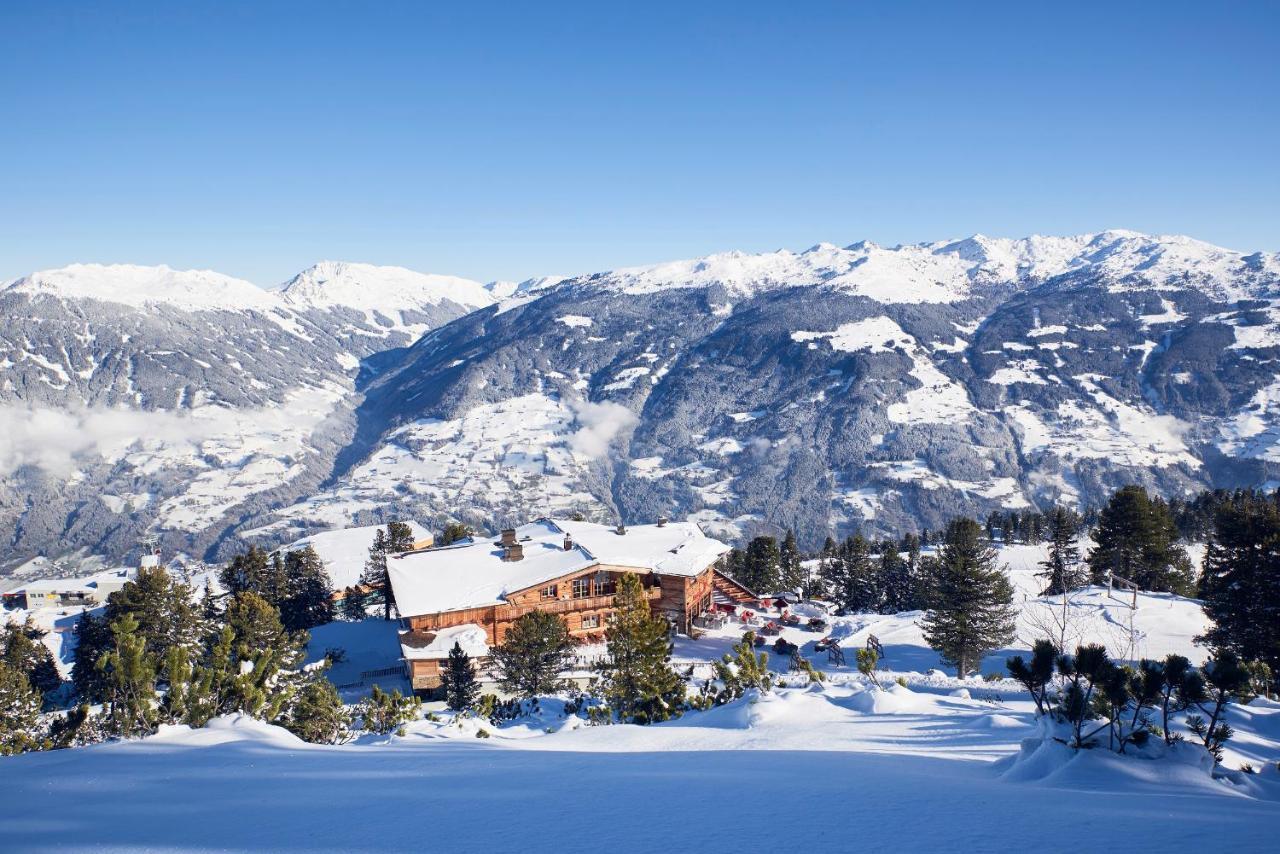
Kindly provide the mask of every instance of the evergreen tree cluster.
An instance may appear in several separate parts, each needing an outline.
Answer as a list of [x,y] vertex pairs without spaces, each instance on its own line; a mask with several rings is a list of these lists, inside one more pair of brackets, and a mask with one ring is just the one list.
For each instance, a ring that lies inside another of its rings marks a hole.
[[224,589],[233,595],[245,592],[255,593],[279,610],[282,623],[291,631],[305,630],[333,621],[332,584],[322,560],[311,546],[291,551],[282,555],[279,551],[268,554],[265,550],[252,546],[246,554],[238,555],[220,572],[219,579]]
[[723,569],[746,587],[762,595],[767,595],[784,591],[799,591],[805,586],[806,578],[802,564],[803,556],[800,551],[793,531],[787,530],[781,543],[773,536],[758,536],[749,541],[745,549],[733,548],[723,558]]
[[[345,719],[342,704],[320,670],[301,670],[308,634],[284,625],[281,610],[245,583],[221,608],[209,597],[197,605],[190,587],[161,568],[143,568],[136,578],[110,596],[101,616],[85,612],[77,623],[73,685],[82,705],[54,719],[41,746],[68,746],[107,738],[144,736],[166,723],[202,726],[215,716],[237,712],[280,724],[310,739],[329,726],[331,744],[344,737],[331,728]],[[26,721],[30,697],[40,698],[28,675],[5,663],[0,674],[0,717],[10,708],[0,739],[11,749],[16,742],[8,727],[15,721]],[[34,660],[30,671],[37,684],[51,684],[40,675],[46,666]],[[89,706],[101,704],[102,714],[91,714]],[[240,568],[261,566],[241,561]],[[38,740],[26,738],[27,750]]]
[[922,560],[919,539],[913,534],[900,541],[871,541],[855,534],[838,544],[829,538],[825,544],[819,560],[818,584],[813,587],[815,594],[835,602],[845,612],[864,613],[897,613],[921,608],[924,604],[924,578],[925,564]]
[[1212,539],[1207,548],[1200,588],[1206,614],[1213,623],[1203,639],[1213,647],[1230,651],[1245,660],[1258,662],[1267,669],[1273,686],[1280,675],[1280,492],[1269,494],[1240,490],[1217,505]]
[[473,535],[470,527],[458,522],[449,522],[443,528],[440,536],[436,542],[437,546],[447,546],[465,539]]
[[1092,583],[1105,585],[1110,575],[1119,576],[1144,590],[1194,595],[1195,572],[1185,550],[1178,542],[1178,531],[1167,503],[1158,497],[1151,497],[1141,486],[1131,485],[1118,490],[1099,514],[1098,524],[1091,535],[1095,545],[1087,557]]

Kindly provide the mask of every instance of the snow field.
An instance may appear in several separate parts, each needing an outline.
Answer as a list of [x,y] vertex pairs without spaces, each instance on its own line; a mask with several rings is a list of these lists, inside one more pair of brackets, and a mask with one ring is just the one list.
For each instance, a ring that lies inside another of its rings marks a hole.
[[[783,672],[775,690],[660,725],[595,727],[565,713],[562,699],[543,698],[538,712],[500,726],[443,712],[408,725],[403,737],[364,736],[337,748],[306,744],[282,729],[241,717],[219,718],[202,730],[168,726],[148,740],[0,759],[0,832],[8,850],[472,850],[516,844],[526,852],[560,851],[580,834],[613,851],[693,850],[715,852],[774,845],[782,821],[786,839],[808,851],[1007,851],[1013,840],[1036,839],[1037,851],[1102,850],[1120,834],[1141,827],[1141,849],[1267,850],[1280,815],[1280,703],[1260,699],[1231,710],[1226,768],[1249,762],[1262,773],[1215,781],[1192,748],[1157,761],[1094,750],[1074,754],[1040,738],[1030,699],[1012,680],[957,679],[940,671],[938,656],[925,646],[914,613],[831,617],[829,630],[849,653],[877,634],[886,651],[878,688],[850,664],[836,668],[811,646],[821,635],[787,627],[782,633],[828,676],[822,686]],[[1204,627],[1198,602],[1143,593],[1136,610],[1091,588],[1071,599],[1092,638],[1133,616],[1146,657],[1178,652],[1200,662],[1205,655],[1190,639]],[[371,619],[356,623],[336,623],[313,629],[308,663],[339,646],[347,655],[328,675],[344,685],[395,661],[397,623]],[[1035,572],[1044,550],[1038,546],[1001,546],[1024,613],[1017,643],[983,661],[983,673],[1003,673],[1004,658],[1038,636],[1031,614],[1042,604]],[[695,638],[678,637],[674,659],[695,665],[695,687],[746,628],[736,622]],[[403,685],[379,678],[343,692],[352,703],[376,681],[387,689]],[[566,797],[588,826],[565,821]],[[770,655],[771,670],[784,670],[787,663]]]

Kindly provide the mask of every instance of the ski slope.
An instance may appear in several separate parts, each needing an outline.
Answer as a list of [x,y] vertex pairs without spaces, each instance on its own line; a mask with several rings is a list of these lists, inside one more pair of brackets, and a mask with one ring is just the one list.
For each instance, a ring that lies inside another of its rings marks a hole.
[[[1037,733],[1031,700],[1009,679],[955,678],[921,639],[918,613],[832,617],[829,632],[851,651],[875,633],[887,651],[878,689],[850,663],[838,667],[812,647],[820,635],[792,628],[782,631],[828,677],[821,687],[784,672],[775,690],[657,726],[592,727],[554,698],[544,700],[539,712],[500,727],[473,719],[418,720],[400,737],[365,736],[339,747],[308,745],[280,728],[241,717],[221,718],[201,731],[172,726],[145,740],[0,759],[0,834],[6,850],[430,850],[481,850],[515,845],[527,852],[558,852],[583,840],[619,852],[666,850],[729,851],[784,845],[811,852],[884,851],[1003,851],[1030,838],[1045,852],[1101,850],[1137,826],[1143,830],[1135,850],[1268,850],[1280,818],[1280,703],[1261,699],[1231,710],[1225,769],[1248,763],[1262,773],[1213,779],[1201,750],[1187,746],[1157,760],[1087,750],[1077,755],[1053,745],[1019,751]],[[1090,588],[1070,600],[1089,637],[1111,645],[1128,643],[1129,614],[1141,637],[1135,654],[1155,658],[1174,651],[1201,662],[1205,652],[1192,641],[1205,624],[1198,602],[1165,595],[1139,594],[1137,608]],[[395,623],[368,620],[314,629],[307,660],[318,660],[329,647],[343,647],[348,658],[329,675],[347,684],[396,660]],[[1041,601],[1035,570],[1043,550],[1035,545],[1000,548],[1020,598],[1019,640],[983,661],[982,672],[1001,675],[1006,655],[1027,648]],[[695,686],[710,673],[709,662],[728,651],[745,627],[735,621],[698,638],[678,637],[674,656],[679,667],[693,666]],[[354,702],[370,683],[342,692]],[[1105,626],[1126,626],[1124,634],[1106,635]],[[566,805],[586,821],[567,822]]]
[[[611,852],[693,851],[734,852],[779,846],[810,852],[887,851],[1001,851],[1032,838],[1038,851],[1096,851],[1112,846],[1118,834],[1141,833],[1134,850],[1269,850],[1280,815],[1280,779],[1273,768],[1237,787],[1213,780],[1191,762],[1165,764],[1086,751],[1030,781],[1006,760],[1030,731],[1028,702],[993,703],[903,689],[881,692],[846,686],[820,690],[786,689],[651,728],[565,726],[550,703],[543,719],[477,739],[474,720],[458,726],[419,721],[404,737],[372,738],[342,747],[309,746],[276,727],[241,718],[221,718],[202,731],[175,727],[144,741],[0,760],[0,829],[8,850],[199,850],[562,851],[584,840]],[[1280,707],[1269,703],[1263,712],[1274,756]]]

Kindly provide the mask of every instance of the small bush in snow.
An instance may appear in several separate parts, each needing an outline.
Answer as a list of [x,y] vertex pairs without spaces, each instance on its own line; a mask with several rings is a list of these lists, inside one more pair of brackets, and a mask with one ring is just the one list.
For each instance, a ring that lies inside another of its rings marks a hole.
[[363,729],[367,732],[383,735],[402,730],[404,724],[417,718],[420,708],[420,701],[414,696],[404,697],[397,689],[387,695],[379,686],[374,685],[370,696],[364,699],[357,707],[357,712],[362,722]]
[[878,664],[878,653],[873,649],[860,649],[856,651],[857,661],[857,666],[860,673],[868,677],[878,687],[880,684],[876,675],[876,668]]
[[721,661],[714,662],[716,677],[722,687],[714,696],[714,705],[721,705],[741,697],[750,689],[754,688],[766,692],[773,686],[773,676],[767,671],[768,654],[754,652],[755,634],[749,631],[744,634],[741,641],[732,648],[732,655],[726,654]]

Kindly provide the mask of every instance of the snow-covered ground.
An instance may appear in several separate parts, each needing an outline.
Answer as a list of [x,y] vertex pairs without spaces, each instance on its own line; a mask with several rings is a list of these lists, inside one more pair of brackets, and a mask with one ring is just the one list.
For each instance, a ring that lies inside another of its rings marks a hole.
[[373,455],[341,480],[339,485],[279,512],[280,519],[345,525],[361,511],[376,509],[385,501],[407,496],[429,506],[492,508],[515,517],[533,518],[540,514],[601,506],[585,485],[586,468],[614,435],[610,433],[597,443],[602,428],[594,410],[575,411],[569,405],[545,394],[529,394],[499,403],[477,406],[457,420],[423,419],[399,429]]
[[[1021,739],[1032,733],[1028,703],[1013,698],[995,703],[920,689],[869,690],[858,684],[817,689],[786,689],[658,726],[586,727],[548,702],[541,718],[501,728],[477,723],[416,722],[403,737],[368,737],[340,748],[307,745],[279,728],[240,718],[220,719],[201,731],[175,727],[147,740],[0,760],[0,833],[8,850],[480,850],[561,851],[580,845],[616,852],[686,851],[731,852],[777,846],[804,851],[1005,851],[1033,840],[1036,851],[1098,851],[1127,838],[1129,850],[1269,850],[1280,815],[1280,778],[1273,767],[1239,786],[1213,780],[1195,765],[1122,758],[1094,750],[1043,767],[1010,763]],[[1280,731],[1280,705],[1260,701],[1232,722],[1251,726],[1274,756]],[[475,737],[482,725],[493,737]]]
[[[805,851],[1004,851],[1032,840],[1039,851],[1098,851],[1126,838],[1133,850],[1268,850],[1280,819],[1280,703],[1261,699],[1231,712],[1226,768],[1248,763],[1262,773],[1215,781],[1192,750],[1156,761],[1090,750],[1077,755],[1052,747],[1018,757],[1021,743],[1036,734],[1030,698],[1009,679],[954,679],[922,640],[917,613],[832,617],[829,633],[851,650],[877,634],[886,651],[880,691],[849,664],[837,667],[812,648],[820,634],[792,628],[782,631],[828,678],[820,688],[787,673],[774,691],[654,727],[590,726],[549,698],[535,715],[500,726],[477,720],[419,720],[401,737],[365,737],[341,747],[310,746],[277,727],[242,718],[218,719],[206,729],[166,728],[153,739],[0,759],[0,837],[6,850],[296,850],[480,850],[498,846],[540,853],[585,844],[611,851],[695,850],[713,852],[782,845]],[[1205,654],[1191,639],[1205,628],[1198,602],[1165,595],[1139,594],[1136,607],[1091,588],[1069,601],[1077,631],[1111,645],[1114,653],[1157,657],[1176,651],[1200,662]],[[350,703],[376,683],[404,688],[396,678],[364,676],[396,663],[396,623],[373,619],[313,629],[308,661],[341,647],[346,658],[329,673]],[[982,673],[1003,674],[1005,657],[1038,636],[1039,580],[1034,577],[1041,546],[1001,547],[1022,607],[1018,641],[983,661]],[[674,658],[700,681],[746,628],[735,620],[698,638],[679,637]]]

